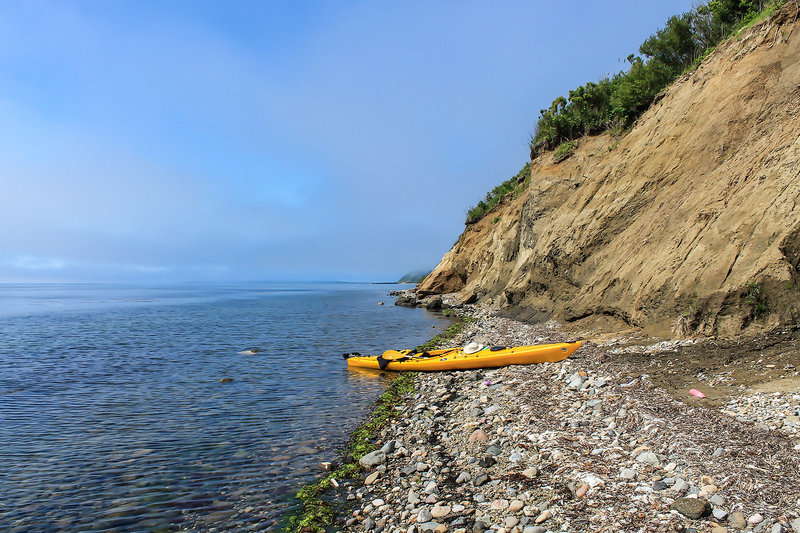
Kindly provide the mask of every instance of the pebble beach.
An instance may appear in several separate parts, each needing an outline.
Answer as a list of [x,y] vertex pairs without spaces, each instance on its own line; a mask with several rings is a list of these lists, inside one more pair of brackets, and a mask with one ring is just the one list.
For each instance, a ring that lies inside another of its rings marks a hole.
[[[399,406],[399,415],[377,435],[379,449],[361,458],[362,476],[339,483],[333,498],[345,504],[336,524],[337,530],[382,533],[458,532],[539,533],[563,531],[710,532],[744,531],[777,533],[800,530],[800,448],[797,441],[797,410],[800,392],[740,394],[719,407],[705,407],[700,399],[685,401],[656,386],[646,374],[621,362],[605,347],[589,342],[564,362],[471,371],[418,374],[415,393]],[[471,341],[496,345],[526,345],[573,340],[555,322],[531,325],[500,317],[490,310],[469,307],[464,311],[475,319],[446,346],[463,345]]]

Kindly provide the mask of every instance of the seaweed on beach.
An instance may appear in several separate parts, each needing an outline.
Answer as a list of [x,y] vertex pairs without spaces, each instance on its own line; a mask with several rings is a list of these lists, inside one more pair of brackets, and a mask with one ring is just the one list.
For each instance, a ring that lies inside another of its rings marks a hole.
[[320,532],[333,524],[336,516],[336,508],[330,496],[330,490],[338,486],[339,481],[355,477],[361,470],[358,460],[365,455],[377,449],[376,438],[377,432],[399,413],[398,407],[415,389],[414,380],[417,373],[405,373],[398,376],[377,400],[369,417],[352,432],[347,445],[342,452],[342,466],[314,482],[303,487],[297,492],[296,497],[300,502],[300,509],[289,518],[289,531],[306,532]]

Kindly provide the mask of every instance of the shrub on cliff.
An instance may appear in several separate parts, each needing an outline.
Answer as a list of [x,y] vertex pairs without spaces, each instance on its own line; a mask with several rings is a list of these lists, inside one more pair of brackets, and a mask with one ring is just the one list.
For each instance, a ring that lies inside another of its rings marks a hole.
[[473,206],[468,210],[465,225],[473,224],[478,221],[501,201],[504,196],[510,193],[518,194],[526,187],[529,182],[530,170],[530,162],[528,162],[516,175],[505,181],[487,193],[484,199],[479,201],[477,205]]

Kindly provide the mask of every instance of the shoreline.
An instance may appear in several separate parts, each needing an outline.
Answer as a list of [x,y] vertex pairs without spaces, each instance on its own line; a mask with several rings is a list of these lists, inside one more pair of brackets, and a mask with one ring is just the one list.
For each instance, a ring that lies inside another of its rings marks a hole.
[[[384,448],[383,460],[362,469],[354,479],[342,482],[328,497],[347,504],[348,511],[337,516],[336,530],[384,532],[435,531],[472,532],[490,529],[501,533],[542,533],[546,531],[800,531],[800,461],[796,447],[797,421],[784,414],[800,401],[800,396],[787,389],[780,396],[758,391],[722,405],[693,398],[681,401],[642,371],[638,359],[625,359],[611,346],[602,347],[590,342],[564,362],[471,371],[419,374],[415,379],[415,392],[402,403],[402,412],[374,434],[376,449]],[[444,346],[462,345],[472,340],[489,344],[533,344],[566,341],[568,336],[556,323],[530,325],[498,317],[488,310],[467,306],[466,314],[476,319]],[[668,361],[670,353],[651,356]]]

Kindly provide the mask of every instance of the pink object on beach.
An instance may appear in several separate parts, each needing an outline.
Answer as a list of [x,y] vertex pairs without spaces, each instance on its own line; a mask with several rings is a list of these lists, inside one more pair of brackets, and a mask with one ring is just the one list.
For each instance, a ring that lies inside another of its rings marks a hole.
[[690,394],[699,398],[705,398],[706,396],[704,393],[696,389],[690,389],[689,394]]

